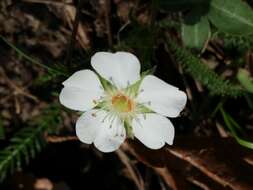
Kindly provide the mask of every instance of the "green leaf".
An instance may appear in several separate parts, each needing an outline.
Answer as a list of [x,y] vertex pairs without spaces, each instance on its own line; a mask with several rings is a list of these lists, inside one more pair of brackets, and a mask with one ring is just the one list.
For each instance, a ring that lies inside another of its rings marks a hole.
[[237,74],[237,78],[244,88],[248,91],[252,93],[253,93],[253,79],[249,76],[249,72],[247,70],[243,69],[239,69],[239,72]]
[[209,22],[206,16],[199,15],[197,11],[196,13],[195,11],[188,14],[186,15],[182,24],[182,29],[181,33],[183,42],[187,48],[193,48],[197,50],[202,50],[205,44],[209,38],[211,33],[210,28]]
[[253,12],[249,5],[248,5],[244,2],[240,0],[212,0],[210,4],[210,9],[208,13],[208,16],[212,23],[220,30],[231,34],[242,35],[248,35],[253,33]]

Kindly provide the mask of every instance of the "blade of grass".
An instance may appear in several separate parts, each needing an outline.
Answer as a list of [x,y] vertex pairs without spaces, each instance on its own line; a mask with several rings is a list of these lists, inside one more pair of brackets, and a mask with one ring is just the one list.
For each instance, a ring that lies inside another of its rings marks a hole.
[[231,124],[239,131],[243,134],[245,134],[242,128],[232,117],[232,115],[231,117],[228,113],[227,116]]
[[234,126],[234,122],[231,122],[231,119],[229,115],[224,111],[222,107],[221,106],[220,111],[221,113],[225,123],[228,128],[231,132],[231,133],[238,143],[239,144],[243,146],[248,148],[253,149],[253,142],[248,141],[243,139],[238,136],[236,130],[234,129],[239,127],[238,126],[239,126],[240,129],[241,127],[237,124],[238,125],[237,127]]
[[0,34],[0,39],[1,39],[11,48],[19,55],[28,61],[41,67],[49,71],[50,72],[52,72],[57,73],[57,74],[66,76],[66,74],[61,71],[50,67],[44,64],[43,64],[29,56],[15,46],[9,42],[1,35]]

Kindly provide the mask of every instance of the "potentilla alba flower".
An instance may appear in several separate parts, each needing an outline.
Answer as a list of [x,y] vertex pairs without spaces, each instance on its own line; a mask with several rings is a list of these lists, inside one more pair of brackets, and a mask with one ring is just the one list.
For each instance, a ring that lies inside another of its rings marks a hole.
[[133,54],[125,52],[107,53],[109,52],[97,52],[91,59],[91,65],[99,75],[90,70],[82,70],[75,73],[63,82],[64,87],[60,94],[60,103],[71,109],[84,112],[79,118],[76,123],[76,134],[81,141],[88,144],[94,144],[101,152],[112,152],[119,148],[127,137],[135,137],[140,140],[143,144],[152,149],[158,149],[164,146],[166,143],[172,145],[174,137],[174,128],[168,117],[177,117],[185,106],[187,98],[185,93],[173,86],[168,84],[156,77],[152,75],[141,76],[139,60]]

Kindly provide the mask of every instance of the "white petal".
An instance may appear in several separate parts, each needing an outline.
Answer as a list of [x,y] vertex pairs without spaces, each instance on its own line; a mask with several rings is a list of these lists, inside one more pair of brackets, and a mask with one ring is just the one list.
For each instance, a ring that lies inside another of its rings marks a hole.
[[79,111],[85,111],[93,108],[94,107],[95,107],[97,100],[103,95],[102,93],[98,91],[86,90],[81,88],[73,87],[64,87],[61,92],[59,98],[61,104],[71,109]]
[[156,112],[162,115],[170,117],[177,117],[182,110],[185,106],[187,99],[187,98],[186,94],[182,91],[178,90],[178,88],[168,84],[160,79],[152,75],[147,75],[143,80],[140,86],[140,91],[137,100],[140,103],[144,103],[147,107]]
[[100,130],[94,142],[94,144],[100,151],[105,152],[111,152],[117,150],[124,141],[126,137],[126,132],[122,122],[117,118],[112,122],[109,118],[104,121],[103,125]]
[[139,61],[136,56],[130,53],[126,52],[118,52],[114,53],[104,52],[97,52],[91,59],[91,63],[93,67],[102,77],[111,82],[119,88],[124,88],[128,86],[129,85],[134,83],[140,79],[140,65]]
[[162,147],[167,143],[171,145],[173,144],[174,134],[175,134],[174,129],[174,127],[170,120],[163,116],[157,114],[151,113],[143,115],[144,114],[139,114],[137,118],[133,122],[132,124],[134,136],[142,142],[143,144],[152,149],[158,149]]
[[94,144],[100,151],[105,152],[110,152],[114,151],[120,147],[120,146],[124,141],[126,137],[126,132],[121,121],[117,118],[113,119],[107,116],[108,112],[102,110],[98,110],[94,109],[86,112],[79,118],[76,124],[76,133],[79,139],[83,142],[89,144],[94,143]]
[[76,72],[72,75],[66,80],[63,83],[64,86],[81,88],[82,89],[96,91],[103,92],[103,90],[102,86],[98,77],[93,71],[89,70],[81,70]]
[[101,84],[97,76],[93,71],[89,70],[82,70],[76,72],[65,81],[63,83],[64,87],[65,86],[62,90],[60,94],[60,102],[65,106],[71,109],[80,111],[84,111],[88,110],[92,108],[96,105],[97,100],[102,96],[103,96],[103,92],[104,92]]
[[105,116],[106,114],[107,113],[103,111],[99,111],[94,109],[95,110],[91,110],[84,113],[79,117],[76,123],[76,133],[78,138],[83,142],[89,144],[93,143],[100,129],[102,124],[101,121]]

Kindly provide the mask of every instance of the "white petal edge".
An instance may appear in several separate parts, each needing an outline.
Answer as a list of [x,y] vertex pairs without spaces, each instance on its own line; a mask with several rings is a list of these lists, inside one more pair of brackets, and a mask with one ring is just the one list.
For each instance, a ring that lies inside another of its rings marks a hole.
[[98,91],[94,91],[86,90],[81,88],[73,87],[64,87],[61,91],[59,96],[59,100],[61,104],[73,110],[82,111],[86,111],[96,106],[97,102],[97,100],[104,94]]
[[63,82],[63,85],[66,87],[74,87],[83,89],[88,90],[94,91],[103,92],[103,88],[97,75],[92,71],[87,69],[88,70],[82,70],[78,71],[71,75],[68,79]]
[[135,120],[134,119],[132,124],[134,136],[139,140],[146,146],[149,148],[153,149],[157,149],[162,148],[165,144],[166,143],[172,145],[174,139],[175,133],[173,124],[171,123],[169,119],[161,115],[153,113],[149,113],[147,114],[139,114],[137,118]]
[[129,85],[133,84],[140,79],[140,64],[138,58],[134,55],[130,53],[126,52],[118,52],[114,53],[104,52],[99,52],[95,54],[94,54],[91,59],[91,63],[92,67],[96,70],[97,73],[120,89],[125,88]]
[[147,75],[143,80],[140,86],[139,90],[139,94],[137,98],[137,101],[144,104],[149,108],[154,111],[162,115],[169,117],[177,117],[186,105],[187,97],[185,93],[177,88],[152,75]]
[[126,133],[122,123],[119,119],[116,118],[112,121],[110,117],[106,117],[108,113],[108,112],[102,110],[98,110],[94,109],[86,112],[79,118],[76,124],[76,133],[79,139],[83,142],[87,144],[91,144],[94,143],[95,147],[101,151],[104,152],[112,152],[118,149],[120,146],[124,141],[126,137]]

